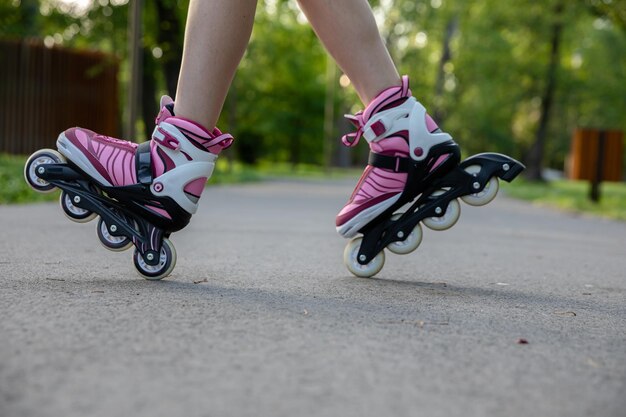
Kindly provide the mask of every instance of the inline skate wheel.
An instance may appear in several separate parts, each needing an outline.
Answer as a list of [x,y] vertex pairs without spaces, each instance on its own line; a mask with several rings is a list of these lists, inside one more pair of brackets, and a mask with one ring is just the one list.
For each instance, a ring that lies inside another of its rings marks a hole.
[[[418,223],[408,236],[403,240],[390,243],[387,247],[391,252],[396,254],[403,255],[412,252],[418,248],[421,243],[423,235],[422,229],[420,224]],[[393,215],[391,219],[395,221],[399,219],[402,215],[402,213],[398,213]]]
[[157,265],[148,265],[143,258],[139,251],[135,249],[133,256],[134,263],[137,270],[142,277],[149,280],[161,280],[171,273],[176,263],[176,252],[174,247],[170,240],[164,237],[162,244],[160,253],[159,262]]
[[459,218],[461,209],[459,203],[457,199],[452,199],[449,203],[447,208],[443,214],[439,217],[434,217],[426,218],[422,221],[427,227],[433,230],[440,231],[446,230],[450,228],[455,225]]
[[[465,195],[460,198],[465,203],[472,206],[482,206],[487,204],[493,200],[496,196],[498,192],[499,188],[499,182],[497,177],[491,177],[489,181],[481,191],[477,193]],[[473,175],[477,175],[480,172],[481,168],[479,165],[473,165],[466,168],[465,169],[466,172]]]
[[37,168],[42,165],[64,163],[66,162],[65,158],[57,151],[50,149],[41,149],[30,156],[25,164],[24,173],[25,180],[33,190],[42,193],[48,193],[53,191],[57,187],[42,179],[37,176]]
[[116,251],[120,252],[129,249],[133,244],[131,240],[125,236],[116,236],[112,235],[108,227],[101,217],[98,222],[97,229],[97,234],[100,241],[103,246],[108,249],[112,251]]
[[346,245],[344,252],[344,263],[350,272],[356,276],[364,278],[368,278],[378,273],[383,267],[385,260],[385,256],[384,251],[379,252],[368,264],[363,265],[358,262],[358,253],[363,239],[361,236],[353,239]]
[[75,222],[81,223],[85,223],[90,221],[97,217],[97,214],[89,210],[74,205],[73,201],[71,197],[67,192],[63,191],[60,197],[60,204],[62,209],[65,215],[71,220]]

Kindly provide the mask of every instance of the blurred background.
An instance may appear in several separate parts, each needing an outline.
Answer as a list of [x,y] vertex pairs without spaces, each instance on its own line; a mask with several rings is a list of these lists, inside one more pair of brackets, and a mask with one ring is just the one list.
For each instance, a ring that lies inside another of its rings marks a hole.
[[[540,180],[553,176],[586,179],[580,171],[598,158],[597,145],[585,148],[580,141],[597,143],[601,130],[604,143],[601,156],[609,159],[611,181],[625,179],[623,135],[626,125],[626,0],[383,0],[370,2],[384,39],[401,73],[410,75],[414,94],[463,148],[465,155],[487,151],[504,152],[527,163],[527,179]],[[109,135],[142,142],[150,135],[161,94],[175,96],[188,0],[129,1],[125,0],[0,0],[0,153],[27,154],[42,147],[53,147],[58,133],[68,127],[79,125]],[[226,157],[230,164],[256,165],[265,163],[333,167],[362,166],[366,160],[367,146],[349,150],[340,145],[339,136],[352,129],[342,116],[363,108],[345,75],[329,59],[294,0],[260,0],[251,42],[235,79],[218,126],[234,135],[237,141]]]

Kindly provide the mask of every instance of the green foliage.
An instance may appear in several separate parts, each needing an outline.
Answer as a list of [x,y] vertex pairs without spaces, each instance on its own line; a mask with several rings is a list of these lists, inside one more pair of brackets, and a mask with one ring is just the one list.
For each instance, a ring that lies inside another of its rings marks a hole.
[[[371,2],[383,37],[401,73],[410,74],[414,94],[437,116],[443,127],[459,140],[466,153],[498,151],[522,158],[536,138],[549,63],[551,31],[557,18],[563,25],[554,101],[548,131],[545,163],[562,170],[573,130],[578,127],[594,127],[626,130],[626,59],[626,8],[623,0],[587,0],[575,2],[565,0],[479,0],[467,2],[447,0],[381,0]],[[260,159],[291,162],[322,163],[323,153],[326,54],[299,10],[295,0],[261,0],[259,4],[251,43],[238,72],[219,124],[236,135],[235,153],[250,163]],[[38,36],[50,43],[82,48],[95,48],[115,54],[123,60],[120,82],[125,83],[128,77],[126,61],[128,3],[124,0],[97,0],[86,10],[71,9],[60,0],[10,0],[0,3],[0,37]],[[146,52],[144,80],[150,95],[144,102],[147,114],[153,114],[160,94],[172,92],[172,74],[179,59],[188,0],[158,0],[145,3],[143,45]],[[337,139],[345,129],[340,115],[363,107],[350,87],[338,87],[335,99],[335,130]],[[553,11],[558,1],[564,5],[563,13],[557,16]],[[168,19],[162,18],[165,9]]]
[[39,201],[48,201],[58,199],[58,193],[42,194],[33,191],[27,184],[24,178],[23,171],[25,162],[27,158],[23,156],[15,156],[0,154],[0,204],[17,203]]
[[[394,45],[409,44],[405,54],[394,53],[401,61],[400,68],[421,81],[414,90],[426,104],[443,107],[447,116],[442,123],[459,141],[468,154],[489,149],[522,157],[534,140],[538,125],[543,91],[545,87],[550,46],[550,31],[556,19],[551,12],[557,0],[527,0],[517,1],[485,0],[470,2],[437,1],[419,2],[406,0],[393,2],[385,24],[401,25],[402,30],[395,30]],[[603,2],[601,8],[590,8],[590,3],[601,3],[591,0],[587,2],[564,2],[565,9],[562,17],[564,28],[556,86],[556,97],[550,121],[546,157],[549,166],[562,169],[573,130],[578,127],[594,127],[626,130],[626,85],[622,82],[625,78],[626,32],[616,19],[614,11],[624,7],[624,2]],[[459,20],[458,29],[451,43],[451,60],[444,68],[445,87],[441,98],[436,96],[435,84],[438,61],[441,57],[446,25],[455,17]],[[412,44],[412,40],[424,32],[429,40],[425,45]]]
[[281,161],[312,163],[321,163],[322,152],[321,145],[323,121],[325,85],[323,77],[326,59],[325,54],[310,27],[303,22],[299,11],[292,2],[277,2],[274,11],[259,7],[250,44],[238,72],[222,118],[225,127],[229,116],[237,120],[231,129],[236,137],[241,137],[242,143],[249,148],[251,139],[262,138],[262,149],[257,149],[256,157],[266,157]]
[[557,181],[539,184],[526,182],[522,180],[517,180],[504,188],[507,194],[513,197],[526,200],[538,205],[556,208],[569,212],[591,214],[613,219],[626,220],[626,184],[605,182],[601,184],[601,199],[599,203],[594,203],[589,199],[590,185],[587,181]]

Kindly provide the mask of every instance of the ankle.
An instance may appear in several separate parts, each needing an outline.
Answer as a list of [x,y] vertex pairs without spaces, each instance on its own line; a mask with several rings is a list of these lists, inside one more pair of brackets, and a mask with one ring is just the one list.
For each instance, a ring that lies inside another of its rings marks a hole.
[[207,132],[211,132],[214,128],[211,128],[217,124],[217,117],[212,118],[208,116],[203,111],[199,111],[197,108],[190,106],[184,104],[186,103],[181,103],[175,102],[174,104],[173,111],[175,116],[185,120],[190,121],[197,125],[202,126]]

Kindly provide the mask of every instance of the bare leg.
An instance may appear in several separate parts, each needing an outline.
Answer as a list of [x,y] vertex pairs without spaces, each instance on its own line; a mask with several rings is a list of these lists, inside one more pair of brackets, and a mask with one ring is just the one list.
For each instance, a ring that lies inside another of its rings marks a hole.
[[257,0],[191,0],[189,8],[185,36],[183,56],[175,104],[175,114],[190,119],[210,129],[215,126],[237,67],[246,49],[252,30]]
[[381,38],[371,9],[366,0],[298,0],[301,7],[319,38],[344,72],[350,79],[365,106],[377,95],[386,88],[400,84],[400,78],[393,62]]

